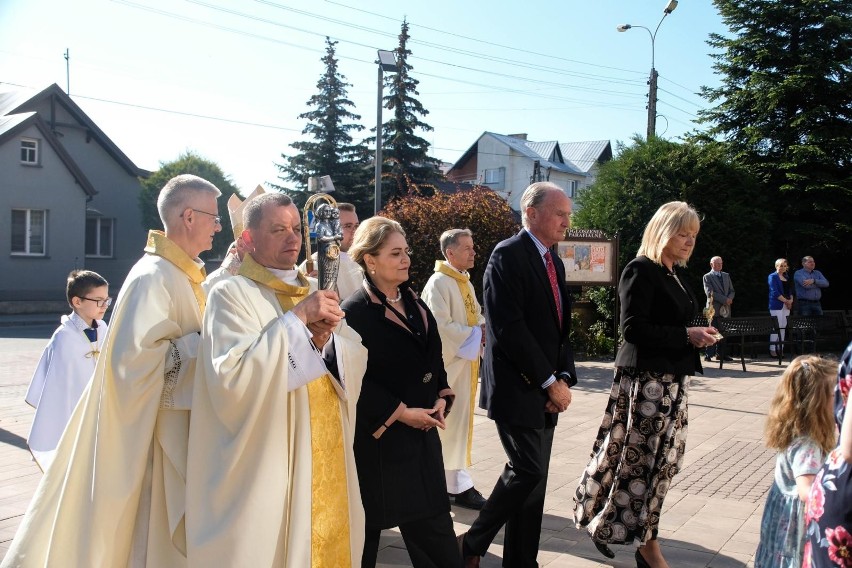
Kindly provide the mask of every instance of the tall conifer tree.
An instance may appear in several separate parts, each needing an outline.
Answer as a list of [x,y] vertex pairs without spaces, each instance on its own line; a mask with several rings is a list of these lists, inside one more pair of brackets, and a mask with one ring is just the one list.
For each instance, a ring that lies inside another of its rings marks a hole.
[[407,48],[409,24],[404,19],[399,37],[399,44],[395,51],[397,62],[397,72],[385,74],[385,87],[389,94],[384,97],[384,106],[393,112],[392,118],[383,124],[383,168],[385,181],[392,180],[392,183],[383,184],[383,203],[393,197],[406,194],[416,187],[426,194],[430,194],[428,183],[440,178],[438,167],[440,161],[428,155],[429,142],[416,134],[417,130],[427,132],[434,130],[431,126],[421,120],[419,116],[426,116],[428,112],[416,97],[419,93],[417,89],[419,81],[413,78],[410,73],[413,68],[407,61],[411,51]]
[[[716,49],[714,67],[723,80],[718,88],[704,88],[702,95],[717,105],[700,113],[701,121],[710,125],[708,136],[728,141],[733,159],[748,166],[767,186],[771,204],[778,219],[773,240],[776,256],[811,254],[834,249],[852,236],[847,212],[852,208],[852,34],[852,0],[713,0],[729,30],[729,34],[711,34],[708,44]],[[791,267],[799,264],[791,257]]]
[[310,195],[308,191],[308,177],[330,175],[337,191],[332,195],[336,200],[354,203],[362,217],[372,212],[372,191],[370,185],[371,175],[369,150],[363,142],[354,143],[350,133],[362,131],[364,127],[357,122],[361,117],[350,110],[356,105],[348,99],[347,88],[351,86],[339,71],[335,50],[336,43],[326,37],[326,55],[321,59],[327,68],[317,83],[318,92],[306,102],[313,110],[300,114],[298,118],[309,120],[302,133],[313,139],[294,142],[289,145],[300,153],[292,156],[282,154],[285,163],[275,165],[281,173],[279,180],[294,182],[295,190],[272,184],[276,188],[289,194],[300,209]]

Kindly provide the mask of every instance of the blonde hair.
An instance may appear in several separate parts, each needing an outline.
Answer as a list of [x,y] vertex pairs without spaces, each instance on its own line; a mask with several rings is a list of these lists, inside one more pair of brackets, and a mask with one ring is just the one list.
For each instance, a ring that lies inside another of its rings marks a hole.
[[808,436],[827,453],[836,446],[836,426],[830,403],[834,397],[834,388],[836,381],[837,361],[815,355],[803,355],[794,359],[783,373],[771,402],[764,429],[767,447],[783,451],[799,436]]
[[[661,206],[656,212],[645,228],[637,256],[645,256],[657,264],[662,264],[662,253],[671,238],[683,229],[692,232],[697,232],[700,228],[700,220],[696,211],[685,202],[673,201]],[[677,265],[686,266],[685,261],[677,261]]]
[[354,233],[353,242],[348,251],[348,253],[352,260],[358,264],[362,269],[367,270],[364,260],[364,256],[368,254],[372,255],[376,255],[387,239],[393,232],[400,233],[404,238],[406,234],[401,225],[396,221],[384,217],[374,216],[361,223]]
[[782,264],[787,263],[787,262],[785,258],[778,258],[775,262],[774,267],[775,265],[776,271]]

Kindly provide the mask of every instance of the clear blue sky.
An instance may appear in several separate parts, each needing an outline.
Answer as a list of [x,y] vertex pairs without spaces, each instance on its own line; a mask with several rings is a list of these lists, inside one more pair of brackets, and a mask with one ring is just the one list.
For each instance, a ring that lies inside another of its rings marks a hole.
[[[377,90],[376,49],[395,49],[403,16],[409,20],[412,75],[419,80],[419,98],[430,114],[423,119],[436,130],[422,135],[433,144],[433,156],[454,163],[482,132],[525,133],[534,141],[629,140],[634,133],[645,134],[647,82],[651,61],[650,34],[639,27],[619,34],[615,26],[626,23],[656,28],[667,0],[542,0],[535,2],[305,0],[0,0],[0,90],[8,84],[41,89],[54,82],[66,89],[65,49],[70,49],[70,92],[73,99],[140,168],[153,169],[190,149],[219,164],[244,194],[261,182],[275,181],[281,153],[290,153],[289,143],[301,139],[305,123],[300,118],[323,70],[324,36],[336,39],[340,70],[352,85],[348,91],[365,126],[375,127]],[[718,85],[706,41],[710,32],[727,33],[710,0],[683,0],[661,26],[656,39],[656,68],[660,72],[657,134],[673,139],[694,128],[695,113],[707,103],[696,94],[702,85]]]

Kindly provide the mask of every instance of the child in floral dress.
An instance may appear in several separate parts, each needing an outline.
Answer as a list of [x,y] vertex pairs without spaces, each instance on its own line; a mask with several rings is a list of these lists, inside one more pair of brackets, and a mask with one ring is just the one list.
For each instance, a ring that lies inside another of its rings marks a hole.
[[778,450],[773,484],[768,495],[762,519],[760,537],[754,564],[754,568],[798,568],[802,566],[805,537],[805,504],[813,482],[827,454],[835,445],[836,431],[832,414],[834,378],[837,362],[813,355],[799,356],[791,363],[782,376],[772,400],[766,422],[765,433],[767,446]]

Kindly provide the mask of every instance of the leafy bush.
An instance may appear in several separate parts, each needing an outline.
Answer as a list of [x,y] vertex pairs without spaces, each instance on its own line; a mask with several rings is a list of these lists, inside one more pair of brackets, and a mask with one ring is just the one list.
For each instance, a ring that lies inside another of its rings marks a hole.
[[223,258],[234,238],[227,207],[228,198],[233,194],[239,195],[229,176],[225,175],[217,164],[202,157],[191,151],[187,151],[171,162],[161,162],[160,168],[145,179],[141,179],[142,189],[139,195],[139,204],[142,214],[142,221],[145,229],[163,230],[163,225],[156,208],[156,204],[161,188],[172,178],[181,174],[194,174],[212,183],[223,193],[218,199],[218,213],[221,218],[222,230],[214,236],[212,250],[203,252],[200,256],[203,260]]
[[407,234],[407,241],[412,250],[410,278],[415,289],[421,289],[433,272],[435,260],[443,258],[440,250],[439,237],[446,229],[465,228],[472,230],[477,251],[476,264],[471,271],[471,279],[478,297],[482,297],[482,278],[485,266],[495,246],[501,241],[517,233],[520,228],[516,215],[504,200],[488,188],[478,186],[468,189],[461,189],[454,193],[438,193],[428,196],[412,194],[393,199],[380,214],[400,222]]

